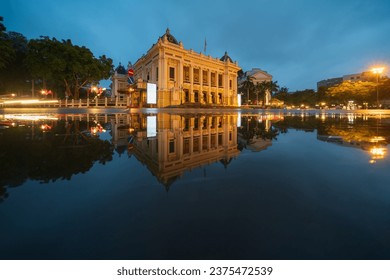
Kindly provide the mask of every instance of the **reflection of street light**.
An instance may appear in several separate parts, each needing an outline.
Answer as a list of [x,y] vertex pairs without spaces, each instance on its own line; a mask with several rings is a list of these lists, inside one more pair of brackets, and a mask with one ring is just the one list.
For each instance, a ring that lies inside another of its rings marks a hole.
[[377,159],[382,159],[386,156],[387,150],[386,146],[382,143],[382,145],[380,142],[385,140],[385,138],[381,136],[373,136],[369,141],[369,142],[374,144],[369,150],[370,155],[371,153],[371,160],[368,162],[373,163],[375,163]]
[[377,108],[379,108],[379,78],[380,74],[382,74],[384,70],[384,67],[375,67],[377,68],[372,68],[371,71],[372,73],[377,75]]

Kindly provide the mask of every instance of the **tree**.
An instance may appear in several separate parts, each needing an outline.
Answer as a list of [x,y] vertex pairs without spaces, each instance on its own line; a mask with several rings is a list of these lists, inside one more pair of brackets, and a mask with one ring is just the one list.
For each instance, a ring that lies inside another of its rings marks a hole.
[[255,90],[254,89],[253,77],[249,76],[246,76],[246,78],[242,84],[241,87],[242,89],[247,91],[247,104],[249,104],[250,97],[249,99],[250,90],[251,91]]
[[273,95],[278,91],[279,87],[278,83],[276,82],[278,81],[273,82],[275,81],[266,81],[265,83],[267,88],[269,91],[271,95]]
[[51,39],[48,37],[42,37],[39,39],[29,41],[29,51],[27,57],[27,64],[34,78],[40,78],[46,80],[63,83],[67,96],[72,96],[76,99],[79,98],[79,91],[84,86],[96,83],[103,79],[107,79],[112,75],[113,69],[112,59],[108,58],[104,55],[96,59],[89,49],[83,46],[82,47],[72,44],[71,40],[65,40],[59,41],[55,38]]
[[25,82],[30,78],[29,72],[25,66],[25,58],[27,54],[27,40],[22,34],[15,32],[8,32],[7,37],[10,43],[14,53],[14,55],[10,61],[6,65],[2,70],[0,68],[0,77],[2,88],[9,92],[21,92],[28,91],[31,85]]
[[263,97],[263,103],[265,104],[267,103],[265,99],[267,95],[268,94],[272,96],[274,92],[277,92],[279,88],[279,86],[277,83],[277,81],[273,82],[274,81],[263,81],[257,85]]
[[359,81],[355,82],[348,81],[344,81],[344,82],[338,85],[328,88],[327,94],[332,101],[346,104],[350,100],[360,103],[376,100],[374,95],[376,87],[376,83],[372,82]]
[[5,68],[10,61],[14,58],[15,52],[13,48],[12,49],[12,44],[8,37],[8,34],[4,31],[6,31],[6,29],[2,22],[3,22],[3,18],[4,17],[0,16],[0,65],[0,69],[1,69]]
[[258,105],[259,101],[258,103],[259,98],[259,93],[260,95],[260,97],[264,99],[264,95],[265,95],[267,89],[267,85],[266,82],[260,82],[262,83],[258,83],[255,85],[256,97],[256,101]]

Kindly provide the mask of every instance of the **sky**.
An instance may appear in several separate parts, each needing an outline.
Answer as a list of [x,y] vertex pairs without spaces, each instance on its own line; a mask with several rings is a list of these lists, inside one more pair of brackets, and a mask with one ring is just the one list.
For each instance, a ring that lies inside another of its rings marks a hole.
[[306,0],[200,0],[196,1],[162,0],[68,0],[64,1],[42,0],[0,0],[0,15],[7,30],[21,33],[29,39],[35,39],[42,35],[62,39],[71,39],[73,44],[87,47],[98,57],[103,54],[113,59],[115,67],[120,63],[125,66],[129,61],[134,62],[146,52],[168,28],[178,41],[182,41],[184,49],[192,49],[197,52],[204,52],[205,41],[207,42],[206,55],[221,58],[226,50],[230,56],[245,72],[256,67],[268,72],[279,85],[292,91],[316,88],[316,83],[321,80],[366,71],[376,65],[384,65],[388,76],[390,65],[390,0],[330,0],[326,1]]

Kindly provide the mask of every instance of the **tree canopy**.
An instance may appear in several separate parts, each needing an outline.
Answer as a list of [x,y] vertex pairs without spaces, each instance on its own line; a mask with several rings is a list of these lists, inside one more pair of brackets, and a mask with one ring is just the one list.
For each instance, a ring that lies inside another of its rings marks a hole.
[[6,29],[3,23],[3,18],[4,17],[0,16],[0,65],[0,69],[2,69],[6,67],[8,63],[12,60],[15,54],[15,52],[13,48],[12,49],[12,44],[8,37],[8,34],[6,33]]
[[355,82],[348,81],[344,81],[344,82],[328,89],[327,92],[328,97],[333,100],[340,103],[345,103],[351,100],[355,101],[360,103],[366,101],[372,101],[372,93],[375,92],[376,87],[376,83],[372,82],[359,81]]
[[113,71],[112,59],[108,58],[104,55],[97,57],[85,46],[74,45],[69,39],[65,40],[59,40],[45,36],[35,39],[27,40],[22,34],[15,32],[6,32],[6,28],[3,23],[3,17],[0,17],[0,92],[30,92],[31,82],[40,82],[43,89],[47,89],[47,85],[62,95],[64,91],[67,96],[75,98],[79,98],[80,88],[98,83],[100,80],[107,79],[112,75]]
[[111,76],[113,69],[112,60],[104,55],[96,59],[92,52],[87,48],[83,46],[82,47],[72,44],[71,40],[64,40],[60,41],[55,38],[43,37],[39,39],[30,40],[28,45],[29,49],[26,61],[33,78],[42,78],[45,80],[50,80],[64,84],[67,96],[75,98],[79,98],[79,89],[86,85],[96,83],[103,79],[107,79]]

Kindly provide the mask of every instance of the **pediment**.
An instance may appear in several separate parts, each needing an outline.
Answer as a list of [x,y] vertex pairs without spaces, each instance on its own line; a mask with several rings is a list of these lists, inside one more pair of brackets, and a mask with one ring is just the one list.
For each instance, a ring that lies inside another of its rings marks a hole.
[[261,70],[256,72],[251,75],[255,80],[272,80],[272,75],[268,74],[267,72],[263,71],[262,72]]

